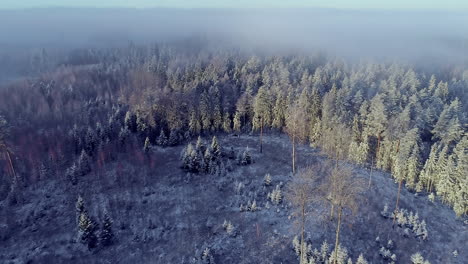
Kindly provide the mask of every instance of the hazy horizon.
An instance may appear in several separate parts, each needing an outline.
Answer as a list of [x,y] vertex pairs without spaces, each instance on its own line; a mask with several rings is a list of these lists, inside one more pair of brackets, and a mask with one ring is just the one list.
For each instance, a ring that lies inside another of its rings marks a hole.
[[239,0],[235,1],[229,0],[220,1],[210,0],[191,1],[181,0],[135,0],[131,1],[119,0],[103,0],[98,2],[91,0],[74,1],[66,0],[24,0],[20,1],[10,0],[3,0],[0,9],[4,8],[11,9],[19,8],[52,7],[86,7],[111,8],[115,7],[132,8],[156,8],[160,7],[177,8],[260,8],[269,8],[273,7],[282,8],[321,8],[366,9],[455,9],[468,8],[468,2],[457,0],[435,1],[415,0],[411,1],[397,0],[393,1],[383,1],[361,0],[357,1],[337,0],[292,0],[288,1],[276,0]]

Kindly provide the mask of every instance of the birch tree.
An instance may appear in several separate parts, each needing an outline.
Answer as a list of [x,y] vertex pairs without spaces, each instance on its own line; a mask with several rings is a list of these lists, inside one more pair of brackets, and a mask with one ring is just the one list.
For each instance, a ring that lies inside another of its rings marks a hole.
[[305,241],[305,229],[307,218],[310,214],[312,210],[311,206],[314,201],[317,194],[317,190],[319,190],[318,181],[320,168],[317,166],[313,167],[307,167],[302,169],[294,176],[292,181],[289,183],[285,198],[291,202],[295,208],[294,215],[300,219],[298,220],[300,227],[301,231],[300,254],[300,264],[305,264],[307,259],[305,255],[306,250]]

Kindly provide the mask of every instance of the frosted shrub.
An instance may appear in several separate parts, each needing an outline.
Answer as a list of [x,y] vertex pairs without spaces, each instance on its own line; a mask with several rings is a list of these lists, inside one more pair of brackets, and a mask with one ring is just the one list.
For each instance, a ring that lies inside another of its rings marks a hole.
[[270,186],[272,181],[271,176],[268,172],[264,177],[264,185],[266,186]]
[[279,185],[276,185],[276,186],[275,190],[274,190],[268,194],[268,197],[272,202],[273,203],[277,205],[281,203],[283,196],[282,197],[282,192]]
[[[330,263],[345,264],[348,257],[348,252],[346,248],[342,247],[340,246],[342,245],[338,245],[338,248],[331,252],[329,260]],[[335,260],[335,250],[337,250],[336,259],[336,263]]]
[[435,201],[435,197],[434,193],[430,193],[428,196],[429,201],[434,202]]
[[388,218],[392,215],[388,212],[388,206],[386,203],[385,205],[382,211],[381,210],[381,214],[384,218]]
[[430,262],[426,260],[424,260],[424,259],[420,253],[418,252],[414,254],[411,257],[411,262],[414,264],[430,264]]

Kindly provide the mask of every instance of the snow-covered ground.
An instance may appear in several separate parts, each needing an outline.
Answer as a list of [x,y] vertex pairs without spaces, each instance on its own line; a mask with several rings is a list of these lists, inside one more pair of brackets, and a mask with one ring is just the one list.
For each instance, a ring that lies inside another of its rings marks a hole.
[[[70,185],[66,179],[45,181],[27,187],[24,191],[25,202],[21,205],[10,207],[0,202],[0,263],[189,263],[194,257],[199,257],[203,249],[210,248],[216,263],[299,263],[292,247],[292,241],[298,230],[291,217],[291,209],[288,201],[284,200],[280,205],[267,204],[267,194],[278,185],[286,186],[291,177],[291,144],[286,136],[270,135],[265,137],[263,154],[258,152],[258,136],[224,136],[219,139],[225,151],[232,147],[237,151],[243,151],[248,145],[253,155],[255,163],[248,166],[233,165],[234,169],[223,177],[202,174],[190,175],[180,169],[179,157],[183,146],[165,148],[153,147],[150,154],[151,161],[145,160],[140,164],[129,164],[126,154],[121,154],[116,161],[108,165],[98,173],[94,172],[80,179],[77,186]],[[432,263],[468,263],[468,225],[455,217],[453,210],[437,201],[433,204],[425,194],[416,194],[402,189],[400,207],[418,213],[420,219],[427,222],[428,239],[423,241],[413,236],[404,237],[401,227],[392,228],[392,221],[379,215],[386,203],[392,211],[395,202],[398,186],[388,174],[374,170],[372,186],[366,193],[356,217],[346,219],[342,226],[341,245],[347,248],[354,261],[361,252],[370,263],[386,263],[379,254],[380,244],[375,241],[377,236],[384,245],[389,239],[395,243],[392,251],[397,257],[396,263],[410,263],[410,256],[418,251]],[[75,204],[78,194],[82,194],[88,212],[99,223],[103,217],[103,213],[106,209],[114,221],[115,243],[108,247],[90,251],[77,241],[77,230]],[[324,239],[333,244],[335,233],[335,222],[319,221],[317,214],[322,208],[316,208],[316,213],[311,215],[306,228],[312,247],[319,248]],[[298,148],[299,167],[327,160],[317,150],[304,145]],[[254,212],[241,212],[238,207],[254,200],[260,209]],[[230,221],[234,227],[234,235],[229,235],[223,227],[224,220]],[[370,175],[368,169],[354,168],[355,173],[367,179]],[[270,173],[273,181],[271,186],[263,186],[265,173]],[[239,182],[243,187],[238,190]]]

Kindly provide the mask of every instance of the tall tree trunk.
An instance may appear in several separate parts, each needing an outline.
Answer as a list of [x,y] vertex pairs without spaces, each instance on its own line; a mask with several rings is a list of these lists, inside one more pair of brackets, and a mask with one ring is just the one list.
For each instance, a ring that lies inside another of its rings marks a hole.
[[300,260],[300,264],[303,264],[305,251],[305,243],[304,239],[305,227],[305,205],[303,202],[302,207],[302,222],[301,239],[301,251]]
[[339,241],[339,237],[341,221],[342,211],[342,207],[339,207],[338,218],[336,233],[335,247],[334,258],[334,263],[336,264],[338,263],[337,259],[338,249]]
[[432,192],[432,187],[433,181],[432,177],[433,179],[433,174],[430,175],[427,191],[430,192]]
[[16,174],[12,161],[10,153],[7,149],[6,152],[9,162],[9,164],[13,174],[13,180],[15,181],[17,180],[16,175]]
[[396,204],[394,212],[393,224],[395,224],[396,218],[396,214],[398,210],[399,199],[400,197],[401,189],[403,180],[400,180],[399,183],[399,185],[397,197]]
[[261,119],[260,139],[260,153],[262,153],[263,147],[262,141],[263,133],[263,116]]
[[334,204],[332,204],[330,214],[330,220],[331,222],[334,218]]
[[370,190],[372,177],[373,169],[374,160],[372,156],[371,161],[371,166],[370,170],[369,179],[368,187]]
[[378,156],[380,149],[381,133],[380,131],[377,137],[378,141],[376,152],[376,158],[377,160]]
[[294,175],[295,173],[295,154],[296,156],[295,149],[295,135],[293,135],[292,140],[293,141],[292,144],[292,171]]

